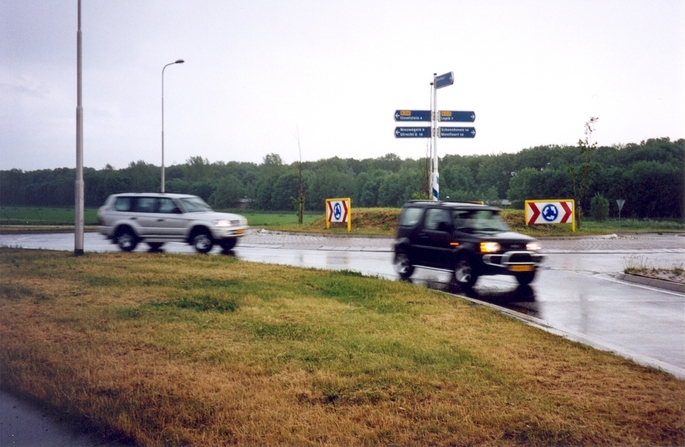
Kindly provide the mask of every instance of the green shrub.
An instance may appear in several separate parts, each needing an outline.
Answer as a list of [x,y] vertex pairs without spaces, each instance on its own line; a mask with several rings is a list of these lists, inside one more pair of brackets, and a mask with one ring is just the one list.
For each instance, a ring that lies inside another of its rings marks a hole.
[[593,218],[597,221],[601,222],[606,220],[608,216],[609,212],[609,201],[599,193],[596,193],[591,202],[591,214]]

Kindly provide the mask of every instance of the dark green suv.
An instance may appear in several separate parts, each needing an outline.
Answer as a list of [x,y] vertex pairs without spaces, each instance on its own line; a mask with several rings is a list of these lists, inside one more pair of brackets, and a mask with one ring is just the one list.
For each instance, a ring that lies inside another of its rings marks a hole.
[[404,279],[410,278],[416,266],[453,271],[453,281],[463,289],[471,289],[480,275],[512,274],[522,286],[532,282],[540,265],[544,259],[544,255],[539,254],[540,245],[534,238],[511,231],[496,207],[467,203],[432,201],[413,201],[404,205],[399,218],[396,239],[394,246],[394,261],[397,273]]

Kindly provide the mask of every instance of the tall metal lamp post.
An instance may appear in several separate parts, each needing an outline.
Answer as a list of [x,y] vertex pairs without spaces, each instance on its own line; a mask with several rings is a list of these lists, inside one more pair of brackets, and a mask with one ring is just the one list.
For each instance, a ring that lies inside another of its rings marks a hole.
[[184,63],[184,59],[179,59],[174,62],[165,65],[162,70],[162,103],[161,101],[162,112],[161,116],[162,116],[162,150],[161,173],[161,192],[164,193],[165,191],[165,173],[164,150],[164,72],[166,67],[171,65]]
[[75,183],[75,236],[74,255],[79,256],[84,254],[84,191],[83,168],[83,119],[82,96],[82,45],[81,22],[81,0],[78,0],[77,5],[78,9],[77,14],[78,18],[77,23],[77,98],[76,121],[76,173],[77,175]]

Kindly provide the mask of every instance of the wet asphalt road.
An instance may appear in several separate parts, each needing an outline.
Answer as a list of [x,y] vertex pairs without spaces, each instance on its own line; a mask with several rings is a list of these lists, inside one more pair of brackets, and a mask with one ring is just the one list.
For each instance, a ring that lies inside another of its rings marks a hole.
[[[513,278],[504,276],[481,277],[468,298],[497,308],[538,327],[664,370],[685,379],[685,293],[632,283],[621,279],[623,269],[629,265],[670,268],[685,265],[685,235],[623,235],[617,236],[542,240],[543,251],[548,257],[546,265],[530,287],[519,287]],[[351,238],[284,234],[252,230],[229,255],[249,261],[275,263],[336,270],[345,269],[389,279],[396,279],[392,264],[391,238]],[[38,408],[2,393],[0,397],[0,446],[11,445],[103,445],[86,434],[75,433]],[[57,234],[0,234],[0,246],[74,251],[74,233]],[[418,268],[412,279],[415,284],[451,292],[462,293],[449,288],[449,273]],[[96,233],[86,233],[84,247],[86,252],[117,251],[116,247]],[[185,244],[169,243],[164,246],[165,251],[193,254],[194,250]],[[148,247],[142,244],[135,251],[146,251]],[[219,248],[215,248],[212,254],[220,254]],[[41,429],[34,430],[39,422]],[[44,430],[42,438],[36,437]]]

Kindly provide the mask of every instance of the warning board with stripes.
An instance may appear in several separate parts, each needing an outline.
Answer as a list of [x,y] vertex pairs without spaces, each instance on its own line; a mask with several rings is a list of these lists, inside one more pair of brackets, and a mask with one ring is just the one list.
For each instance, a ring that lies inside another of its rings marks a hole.
[[574,211],[575,205],[573,199],[551,199],[547,200],[529,200],[525,201],[524,212],[526,225],[541,224],[571,224],[573,227],[573,231],[575,231],[575,216]]

